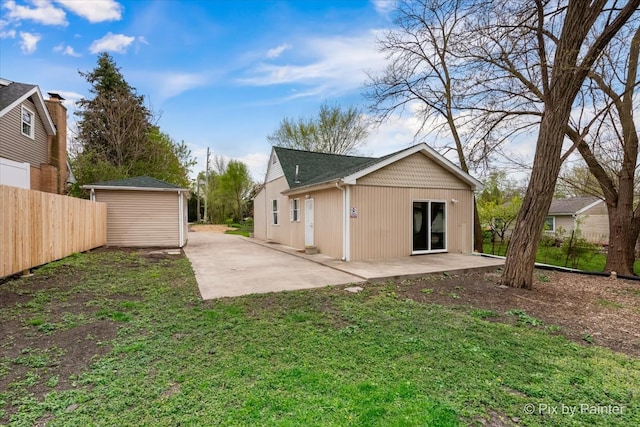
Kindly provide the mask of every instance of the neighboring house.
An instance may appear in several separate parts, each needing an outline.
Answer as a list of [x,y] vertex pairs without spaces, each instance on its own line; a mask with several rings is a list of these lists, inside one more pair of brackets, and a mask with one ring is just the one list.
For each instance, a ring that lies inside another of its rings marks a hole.
[[379,158],[361,157],[318,153],[274,147],[271,153],[264,186],[254,198],[254,236],[259,239],[273,241],[299,249],[312,248],[323,254],[348,261],[355,260],[393,258],[439,252],[471,253],[473,249],[473,192],[482,188],[481,183],[461,170],[424,143]]
[[72,180],[67,161],[67,111],[61,102],[63,98],[54,93],[49,93],[51,99],[45,101],[38,86],[10,81],[0,78],[0,184],[8,185],[60,194],[66,194],[66,184]]
[[189,190],[149,177],[143,176],[125,179],[95,183],[82,186],[82,188],[90,190],[90,197],[92,201],[103,202],[107,204],[107,245],[122,247],[182,247],[187,243],[188,223],[188,206]]
[[553,200],[549,209],[545,224],[545,231],[551,233],[556,233],[562,230],[569,236],[573,230],[579,229],[583,238],[593,243],[604,244],[608,243],[609,232],[608,215],[606,205],[603,200],[596,197],[575,197],[571,198]]

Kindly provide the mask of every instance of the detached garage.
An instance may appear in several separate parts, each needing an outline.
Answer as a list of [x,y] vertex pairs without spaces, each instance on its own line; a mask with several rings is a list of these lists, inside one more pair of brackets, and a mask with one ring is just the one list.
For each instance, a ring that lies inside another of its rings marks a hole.
[[107,204],[107,245],[125,247],[182,247],[187,243],[188,221],[187,201],[189,196],[189,190],[149,177],[143,176],[119,180],[102,182],[86,185],[81,188],[90,190],[92,201],[103,202]]

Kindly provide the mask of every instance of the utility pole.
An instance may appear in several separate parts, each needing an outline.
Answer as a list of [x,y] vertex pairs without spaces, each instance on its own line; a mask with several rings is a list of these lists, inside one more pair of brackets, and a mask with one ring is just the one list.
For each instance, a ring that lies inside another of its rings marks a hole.
[[204,203],[205,201],[204,210],[204,219],[207,224],[208,222],[207,210],[208,202],[208,198],[209,192],[208,194],[209,174],[210,150],[208,146],[207,148],[206,164],[205,173],[205,198]]

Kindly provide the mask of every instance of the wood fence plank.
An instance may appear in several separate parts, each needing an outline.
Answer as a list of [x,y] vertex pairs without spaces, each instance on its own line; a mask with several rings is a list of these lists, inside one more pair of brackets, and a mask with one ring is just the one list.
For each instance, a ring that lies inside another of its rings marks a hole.
[[75,252],[83,252],[106,244],[106,204],[20,188],[0,185],[0,277],[8,276],[67,256]]

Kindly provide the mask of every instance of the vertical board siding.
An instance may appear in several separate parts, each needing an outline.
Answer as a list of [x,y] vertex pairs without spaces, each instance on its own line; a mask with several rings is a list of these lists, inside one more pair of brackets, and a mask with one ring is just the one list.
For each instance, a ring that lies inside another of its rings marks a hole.
[[[314,198],[314,243],[317,248],[319,253],[336,258],[342,258],[343,254],[343,240],[342,236],[343,226],[343,195],[342,190],[334,188],[325,190],[309,193],[309,198]],[[304,248],[304,213],[301,218],[302,230],[301,242]],[[301,203],[304,212],[304,205],[305,195],[300,195]]]
[[397,258],[411,255],[413,243],[412,212],[412,203],[416,200],[446,201],[447,229],[447,251],[453,253],[467,253],[471,252],[472,234],[472,191],[466,190],[419,188],[377,187],[357,185],[351,188],[350,201],[350,208],[357,208],[358,218],[350,218],[350,236],[351,260]]
[[[265,193],[263,206],[254,206],[254,211],[261,208],[265,215],[265,225],[266,233],[265,240],[272,240],[285,245],[292,245],[291,238],[291,224],[289,221],[289,206],[288,197],[281,194],[284,191],[288,189],[287,179],[283,176],[270,182],[265,185]],[[278,200],[278,225],[272,225],[272,200]]]
[[264,212],[265,206],[266,189],[264,186],[254,198],[254,237],[261,240],[266,240],[266,235],[267,217]]
[[67,256],[76,252],[81,252],[105,245],[107,233],[106,227],[107,209],[105,204],[42,192],[0,185],[0,277],[8,276]]
[[[46,132],[46,130],[35,106],[30,100],[25,100],[22,104],[17,106],[0,118],[0,148],[0,156],[15,161],[29,163],[31,166],[39,168],[41,163],[48,163],[49,159],[49,137]],[[22,134],[22,123],[21,119],[22,105],[34,113],[34,140]]]
[[107,245],[111,246],[134,247],[180,247],[180,238],[179,197],[177,192],[169,191],[102,190],[95,189],[95,200],[108,204],[107,221],[108,226],[107,235]]

